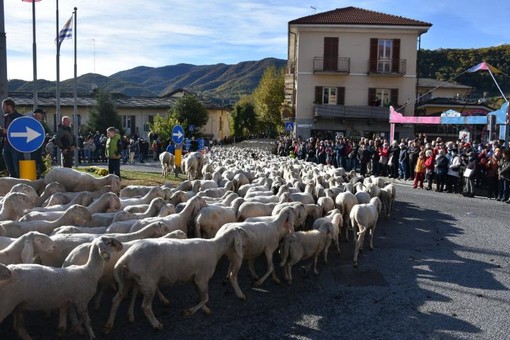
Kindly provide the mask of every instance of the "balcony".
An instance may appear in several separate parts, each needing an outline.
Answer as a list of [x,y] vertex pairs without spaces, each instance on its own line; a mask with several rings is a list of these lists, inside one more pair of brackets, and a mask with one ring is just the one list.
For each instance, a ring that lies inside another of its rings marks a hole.
[[372,75],[395,76],[402,76],[406,74],[406,65],[407,67],[406,59],[375,59],[368,61],[368,73]]
[[329,59],[324,60],[324,57],[314,57],[313,62],[313,73],[325,73],[346,74],[350,74],[350,58],[340,57],[342,58],[333,59],[329,60]]
[[314,104],[314,117],[317,118],[321,117],[324,118],[351,118],[368,119],[380,121],[389,121],[389,108],[380,106],[354,106],[334,105]]

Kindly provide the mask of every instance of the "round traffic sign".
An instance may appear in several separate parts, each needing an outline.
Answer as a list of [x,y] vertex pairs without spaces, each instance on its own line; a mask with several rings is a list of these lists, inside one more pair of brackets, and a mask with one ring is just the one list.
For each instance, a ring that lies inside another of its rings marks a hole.
[[30,153],[35,151],[43,145],[45,137],[45,130],[41,123],[37,120],[31,117],[23,116],[12,121],[7,130],[7,138],[11,146],[16,150],[23,153]]
[[181,125],[177,125],[173,127],[172,132],[172,139],[174,143],[179,144],[183,142],[184,138],[184,130]]

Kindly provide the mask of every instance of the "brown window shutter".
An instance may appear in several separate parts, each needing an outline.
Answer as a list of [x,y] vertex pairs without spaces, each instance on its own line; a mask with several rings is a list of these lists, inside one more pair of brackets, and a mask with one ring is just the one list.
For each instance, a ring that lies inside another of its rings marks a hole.
[[374,106],[375,99],[376,95],[376,88],[369,88],[368,91],[368,105],[370,106]]
[[393,42],[393,47],[392,45],[393,51],[392,72],[396,73],[400,73],[400,39],[394,39]]
[[369,72],[374,74],[377,70],[377,55],[378,43],[378,39],[376,38],[371,38],[370,41],[370,53],[369,68]]
[[337,105],[345,105],[345,87],[338,87],[337,90]]
[[336,72],[338,69],[338,37],[324,37],[324,71],[332,71]]
[[398,94],[399,90],[397,89],[391,89],[390,98],[390,105],[394,106],[395,108],[398,104]]
[[314,102],[317,104],[322,104],[322,97],[323,87],[319,86],[316,86],[315,89],[315,98]]

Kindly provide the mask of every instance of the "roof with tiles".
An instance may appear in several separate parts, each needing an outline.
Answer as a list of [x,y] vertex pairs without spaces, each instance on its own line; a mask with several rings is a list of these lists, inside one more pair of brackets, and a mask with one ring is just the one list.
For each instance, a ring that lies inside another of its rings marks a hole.
[[[117,95],[113,94],[112,98],[116,106],[120,108],[167,108],[175,103],[176,98],[168,97],[131,97],[123,95]],[[24,92],[10,92],[9,95],[15,102],[19,106],[31,106],[33,103],[33,97],[32,93]],[[56,106],[56,101],[55,94],[43,93],[38,93],[38,105],[44,107]],[[95,97],[91,95],[77,95],[77,106],[84,107],[93,107],[96,103]],[[74,106],[74,98],[71,94],[61,93],[60,104],[63,107],[70,106]]]
[[407,18],[359,8],[350,6],[308,16],[296,19],[289,22],[290,25],[298,24],[303,25],[379,25],[402,26],[425,26],[430,27],[432,24],[425,22]]

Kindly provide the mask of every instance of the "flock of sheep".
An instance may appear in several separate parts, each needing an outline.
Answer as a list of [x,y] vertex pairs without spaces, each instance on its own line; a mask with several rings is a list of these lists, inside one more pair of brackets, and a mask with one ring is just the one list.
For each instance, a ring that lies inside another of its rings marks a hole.
[[[190,316],[200,309],[209,314],[208,299],[208,284],[216,269],[218,261],[225,256],[230,262],[226,276],[239,299],[246,298],[237,281],[237,275],[245,259],[256,285],[261,285],[270,275],[275,282],[280,282],[273,265],[273,254],[278,251],[284,279],[291,284],[293,264],[313,257],[313,272],[318,275],[317,262],[321,253],[326,263],[331,242],[340,253],[339,237],[348,241],[351,230],[355,241],[353,261],[356,267],[366,233],[370,233],[370,250],[379,216],[389,217],[395,197],[395,187],[383,178],[357,176],[354,172],[347,173],[342,169],[276,156],[258,149],[231,147],[213,149],[205,156],[197,152],[188,154],[182,162],[189,179],[176,186],[128,186],[121,189],[119,177],[112,175],[99,178],[67,168],[52,168],[44,179],[33,182],[11,178],[0,178],[0,289],[0,324],[12,313],[15,331],[21,338],[30,339],[24,324],[24,311],[59,310],[59,333],[64,334],[69,320],[74,331],[87,331],[90,338],[95,338],[86,306],[94,298],[95,307],[99,308],[103,292],[116,286],[104,332],[108,333],[113,327],[119,304],[129,294],[128,321],[134,321],[134,303],[139,292],[143,297],[142,308],[152,327],[162,329],[163,325],[153,313],[152,303],[156,294],[163,303],[169,303],[158,286],[192,281],[199,290],[199,303],[184,312]],[[160,157],[163,175],[171,173],[174,161],[171,155],[165,153]],[[267,269],[261,277],[255,272],[254,261],[262,255],[266,258]]]

